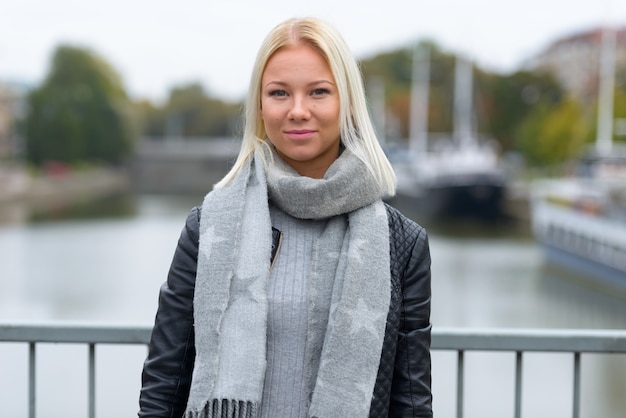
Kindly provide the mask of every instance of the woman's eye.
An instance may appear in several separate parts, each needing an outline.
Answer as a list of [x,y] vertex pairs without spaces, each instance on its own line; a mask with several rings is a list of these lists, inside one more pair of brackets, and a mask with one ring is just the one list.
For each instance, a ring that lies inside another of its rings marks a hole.
[[287,93],[283,90],[276,89],[278,90],[273,90],[269,91],[268,95],[270,96],[277,97],[283,97],[287,95]]
[[331,92],[326,88],[318,88],[313,90],[312,95],[321,95],[328,94]]

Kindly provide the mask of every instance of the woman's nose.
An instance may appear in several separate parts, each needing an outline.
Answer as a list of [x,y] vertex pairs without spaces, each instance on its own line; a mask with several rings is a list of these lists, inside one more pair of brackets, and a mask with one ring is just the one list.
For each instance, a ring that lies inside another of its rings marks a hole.
[[307,119],[310,117],[310,113],[307,101],[305,97],[299,95],[294,96],[292,101],[290,110],[288,115],[290,119],[296,120],[303,119]]

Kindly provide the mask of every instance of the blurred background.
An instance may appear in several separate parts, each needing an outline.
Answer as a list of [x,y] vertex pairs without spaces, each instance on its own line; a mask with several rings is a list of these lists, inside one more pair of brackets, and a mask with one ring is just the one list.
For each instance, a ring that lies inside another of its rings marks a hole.
[[[256,51],[268,30],[287,17],[312,15],[330,20],[344,35],[360,64],[377,132],[399,176],[398,196],[388,201],[428,229],[431,241],[433,288],[432,319],[434,327],[626,329],[626,2],[579,0],[478,1],[440,0],[343,3],[324,0],[301,6],[282,0],[223,2],[89,1],[3,2],[0,13],[0,323],[91,323],[151,325],[155,314],[159,287],[166,277],[176,242],[187,214],[225,173],[237,153],[242,124],[242,104]],[[44,344],[38,358],[38,417],[86,417],[86,347]],[[98,347],[97,415],[104,418],[135,415],[145,348],[141,347]],[[512,416],[514,355],[478,353],[467,357],[466,417],[496,418]],[[524,417],[571,417],[571,358],[564,354],[531,354],[524,367]],[[626,406],[626,361],[610,355],[592,355],[583,368],[581,417],[623,417]],[[27,417],[27,345],[0,343],[0,417]],[[433,385],[436,417],[454,417],[454,357],[452,353],[433,353]]]

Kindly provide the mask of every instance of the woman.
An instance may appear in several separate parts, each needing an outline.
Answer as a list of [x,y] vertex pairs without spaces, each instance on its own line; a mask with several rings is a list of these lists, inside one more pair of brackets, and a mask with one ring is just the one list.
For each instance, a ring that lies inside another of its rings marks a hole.
[[166,283],[162,287],[148,356],[143,369],[139,417],[262,417],[277,418],[316,417],[432,417],[430,382],[430,258],[426,231],[380,200],[394,193],[395,175],[377,141],[368,114],[359,69],[341,36],[325,22],[309,18],[284,21],[271,31],[260,48],[253,71],[246,107],[244,137],[239,156],[231,171],[207,195],[202,206],[191,211],[181,235]]

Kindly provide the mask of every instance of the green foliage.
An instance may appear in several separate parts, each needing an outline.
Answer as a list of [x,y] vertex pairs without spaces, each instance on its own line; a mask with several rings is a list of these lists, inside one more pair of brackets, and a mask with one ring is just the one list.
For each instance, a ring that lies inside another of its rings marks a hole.
[[[589,135],[589,125],[581,108],[576,102],[564,99],[564,91],[554,78],[544,73],[521,71],[506,75],[487,72],[475,66],[473,89],[474,118],[478,132],[499,141],[503,151],[519,151],[533,164],[556,163],[576,155]],[[384,82],[386,107],[400,127],[396,129],[401,137],[408,137],[410,106],[412,48],[408,47],[375,56],[361,62],[362,70],[366,81],[374,77]],[[419,45],[428,47],[430,51],[430,79],[428,125],[430,132],[449,132],[453,130],[455,70],[456,55],[443,52],[433,42],[424,42]]]
[[589,129],[589,125],[583,115],[581,106],[577,101],[568,98],[561,101],[555,106],[545,99],[532,108],[524,122],[520,127],[516,136],[518,146],[526,158],[528,163],[533,166],[544,165],[555,165],[566,162],[580,155],[587,141]]
[[119,163],[131,150],[133,135],[130,104],[120,78],[114,69],[103,59],[90,50],[69,46],[60,46],[54,52],[50,71],[42,85],[33,91],[28,98],[29,113],[25,121],[26,151],[28,160],[37,165],[53,160],[74,163],[85,161],[96,161],[112,163]]
[[[615,118],[618,118],[624,121],[626,121],[626,85],[620,85],[621,89],[616,91],[615,97],[614,108],[614,112]],[[626,141],[626,132],[621,132],[621,135],[618,135],[618,132],[614,132],[615,135],[614,138],[615,141]]]
[[191,83],[173,88],[165,105],[159,107],[147,102],[140,102],[136,104],[140,118],[140,129],[143,135],[149,137],[221,137],[237,135],[241,105],[228,103],[209,96],[199,83]]
[[134,107],[135,111],[137,128],[140,136],[147,137],[160,137],[164,136],[165,128],[165,109],[155,106],[150,100],[139,100],[134,103]]
[[478,99],[476,103],[476,109],[479,114],[479,130],[488,134],[499,141],[505,150],[515,149],[515,136],[520,126],[539,102],[549,107],[556,106],[562,98],[563,92],[557,82],[549,74],[535,73],[524,71],[516,72],[510,75],[499,75],[476,71],[476,87]]
[[[359,61],[367,89],[367,81],[375,78],[384,82],[386,105],[400,125],[398,130],[401,137],[408,137],[410,110],[410,96],[412,77],[412,63],[413,45],[398,50],[377,55],[371,58]],[[422,41],[417,46],[428,48],[430,52],[430,82],[428,122],[430,131],[442,132],[451,130],[453,122],[452,117],[453,90],[454,80],[454,56],[441,51],[437,45],[429,41]]]
[[626,118],[626,88],[620,90],[616,90],[615,94],[614,103],[614,114],[616,118]]

